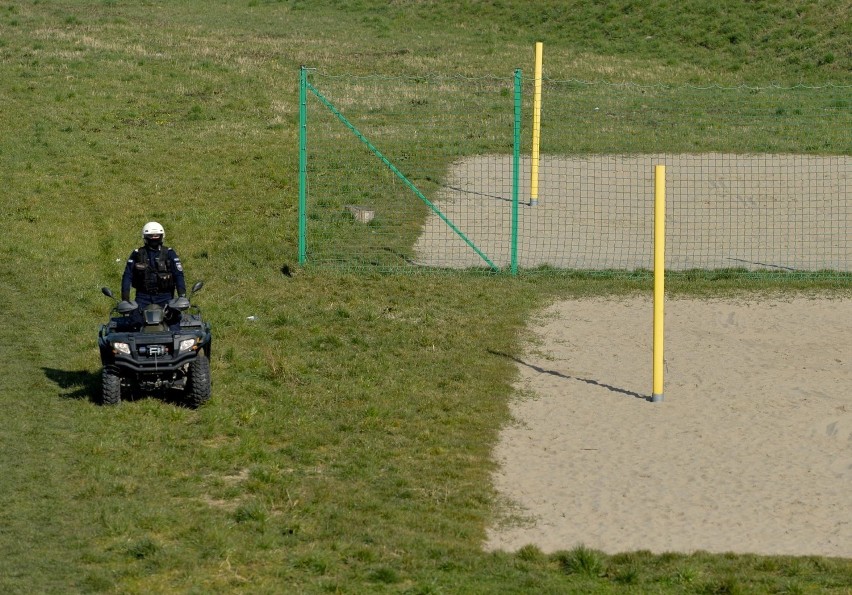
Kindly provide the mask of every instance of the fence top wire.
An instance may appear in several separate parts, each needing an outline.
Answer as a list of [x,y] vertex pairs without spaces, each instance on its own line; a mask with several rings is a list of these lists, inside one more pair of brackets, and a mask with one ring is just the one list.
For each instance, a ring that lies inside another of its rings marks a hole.
[[771,90],[776,91],[790,91],[802,89],[810,90],[833,89],[845,89],[852,88],[852,84],[837,84],[830,82],[820,85],[799,84],[791,86],[784,86],[775,84],[761,85],[750,85],[745,83],[737,85],[721,85],[716,83],[705,85],[697,85],[688,83],[680,84],[656,83],[648,84],[636,83],[628,81],[616,82],[600,80],[589,81],[578,79],[553,79],[546,77],[542,77],[542,81],[554,84],[573,84],[591,86],[599,85],[620,88],[656,88],[669,90],[686,89],[700,90],[761,91]]
[[[737,85],[724,85],[716,83],[704,85],[687,83],[675,84],[661,82],[648,84],[628,81],[619,81],[571,79],[559,79],[542,76],[542,82],[554,84],[571,84],[591,86],[605,86],[619,88],[656,88],[670,90],[684,89],[705,90],[721,90],[762,91],[766,90],[781,91],[834,89],[852,89],[852,84],[840,84],[832,82],[817,85],[801,83],[787,86],[774,83],[763,85],[756,85],[745,83]],[[440,81],[444,80],[461,81],[502,81],[513,76],[514,71],[503,76],[495,75],[486,75],[474,77],[464,75],[416,74],[398,75],[378,74],[333,74],[321,72],[313,68],[308,68],[310,74],[329,79],[373,80],[382,81],[405,80],[413,81],[424,80]]]
[[511,73],[505,76],[489,75],[474,77],[459,75],[393,75],[373,74],[365,75],[343,74],[332,74],[322,73],[312,70],[312,74],[323,78],[330,79],[370,80],[383,81],[392,81],[396,80],[411,81],[418,81],[422,80],[439,81],[447,80],[456,81],[503,81],[507,79],[511,79],[513,75]]

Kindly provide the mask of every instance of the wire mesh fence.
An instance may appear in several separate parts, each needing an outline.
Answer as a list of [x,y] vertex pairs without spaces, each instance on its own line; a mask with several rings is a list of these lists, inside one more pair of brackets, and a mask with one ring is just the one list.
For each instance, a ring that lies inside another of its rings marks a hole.
[[[852,173],[852,106],[849,86],[778,88],[620,85],[543,80],[539,168],[531,163],[532,84],[518,73],[504,78],[402,78],[331,76],[304,72],[302,259],[308,265],[412,271],[443,269],[536,272],[582,271],[625,275],[653,268],[654,164],[667,165],[666,266],[668,270],[734,271],[746,277],[772,272],[795,276],[819,276],[849,281],[852,265],[850,177]],[[532,175],[537,168],[537,197],[531,197]]]

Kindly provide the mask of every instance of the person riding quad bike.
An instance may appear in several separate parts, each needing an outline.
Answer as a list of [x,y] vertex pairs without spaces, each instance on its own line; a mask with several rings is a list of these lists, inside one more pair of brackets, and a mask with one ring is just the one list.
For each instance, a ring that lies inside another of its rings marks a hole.
[[[203,319],[199,308],[187,299],[182,265],[175,252],[161,245],[165,230],[157,222],[149,222],[143,228],[144,246],[134,251],[128,260],[122,282],[122,300],[114,306],[110,320],[100,327],[98,341],[103,368],[101,401],[105,404],[118,404],[122,398],[135,392],[168,389],[182,390],[187,406],[198,407],[209,399],[211,392],[209,360],[212,340],[210,324]],[[130,286],[136,288],[136,301],[130,301]],[[199,281],[192,288],[193,295],[201,289],[203,282]],[[105,287],[101,289],[105,296],[115,299],[111,291]]]
[[[132,252],[127,260],[122,279],[121,296],[123,301],[130,301],[131,287],[135,289],[135,301],[139,306],[140,312],[153,303],[164,306],[175,297],[175,291],[179,297],[186,297],[186,287],[183,268],[179,257],[174,249],[164,246],[165,231],[162,225],[154,220],[143,225],[142,232],[143,245]],[[136,316],[137,321],[141,322],[140,317]]]

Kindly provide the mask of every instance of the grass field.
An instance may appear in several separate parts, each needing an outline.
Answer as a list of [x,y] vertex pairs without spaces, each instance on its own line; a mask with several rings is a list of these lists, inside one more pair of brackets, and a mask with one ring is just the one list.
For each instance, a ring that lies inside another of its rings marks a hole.
[[[503,354],[516,354],[530,313],[556,299],[650,291],[649,276],[516,279],[455,274],[396,276],[297,269],[296,256],[298,68],[302,63],[333,73],[504,75],[508,65],[529,63],[534,40],[546,41],[553,78],[741,84],[851,83],[847,1],[727,3],[614,2],[603,7],[547,0],[531,11],[527,2],[221,1],[7,1],[0,6],[0,174],[3,186],[0,243],[0,439],[0,592],[398,592],[409,593],[648,592],[850,592],[852,560],[635,552],[609,556],[580,547],[546,556],[532,546],[515,553],[483,553],[481,544],[498,502],[490,481],[492,448],[507,414],[515,368]],[[125,257],[138,244],[141,225],[152,218],[163,223],[192,280],[207,282],[197,301],[214,325],[212,400],[195,412],[152,397],[106,409],[95,404],[100,375],[95,332],[110,308],[99,287],[117,288]],[[724,275],[694,278],[686,274],[668,284],[672,292],[714,296],[734,292],[839,292],[849,296],[848,285],[758,280],[745,285]]]

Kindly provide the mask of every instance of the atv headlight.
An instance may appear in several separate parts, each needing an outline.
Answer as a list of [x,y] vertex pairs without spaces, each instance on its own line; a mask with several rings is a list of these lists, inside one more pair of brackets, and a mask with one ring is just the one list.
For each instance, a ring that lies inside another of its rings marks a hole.
[[113,347],[115,353],[119,353],[127,355],[130,355],[130,348],[128,344],[123,342],[114,342]]
[[191,350],[195,347],[197,342],[197,338],[193,338],[187,339],[181,341],[179,345],[179,353],[183,353]]

